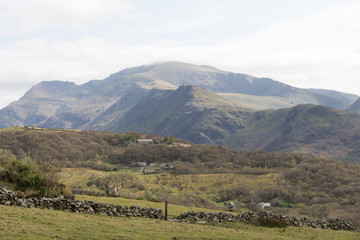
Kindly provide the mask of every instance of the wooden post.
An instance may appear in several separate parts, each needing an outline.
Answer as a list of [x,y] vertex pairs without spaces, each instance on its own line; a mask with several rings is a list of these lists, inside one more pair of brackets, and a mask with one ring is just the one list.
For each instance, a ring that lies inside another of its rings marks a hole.
[[168,210],[168,203],[169,202],[165,201],[165,220],[167,220]]

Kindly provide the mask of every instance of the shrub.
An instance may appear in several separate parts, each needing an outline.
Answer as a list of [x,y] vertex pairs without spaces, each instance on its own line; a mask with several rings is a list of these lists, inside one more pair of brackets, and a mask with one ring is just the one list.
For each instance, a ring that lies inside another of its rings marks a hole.
[[137,181],[138,182],[133,183],[130,188],[136,188],[140,191],[142,191],[146,190],[146,186],[141,182]]
[[284,228],[288,226],[287,222],[283,220],[275,218],[276,217],[263,216],[259,216],[256,220],[256,224],[261,225],[259,226],[271,227],[269,228],[275,227]]
[[57,176],[52,172],[51,174],[43,167],[39,165],[40,164],[29,157],[17,158],[9,151],[7,150],[0,149],[0,180],[4,182],[9,183],[13,185],[15,190],[23,192],[24,194],[39,195],[71,195],[70,190],[64,185],[57,183]]

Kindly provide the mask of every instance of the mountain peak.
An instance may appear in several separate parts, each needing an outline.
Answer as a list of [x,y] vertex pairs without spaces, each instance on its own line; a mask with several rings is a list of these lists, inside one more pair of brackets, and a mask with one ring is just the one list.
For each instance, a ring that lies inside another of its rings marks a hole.
[[61,96],[65,94],[68,94],[76,90],[78,86],[75,83],[67,81],[62,81],[56,80],[54,81],[43,81],[34,86],[27,92],[24,94],[23,98],[33,99],[38,98],[44,98],[55,97],[60,95]]
[[180,71],[184,72],[187,71],[194,71],[199,72],[197,71],[204,72],[220,72],[224,73],[224,71],[222,71],[213,67],[205,65],[196,65],[188,63],[175,61],[166,61],[168,62],[156,63],[154,69],[161,70],[167,69],[165,70],[167,71],[171,71],[175,72]]

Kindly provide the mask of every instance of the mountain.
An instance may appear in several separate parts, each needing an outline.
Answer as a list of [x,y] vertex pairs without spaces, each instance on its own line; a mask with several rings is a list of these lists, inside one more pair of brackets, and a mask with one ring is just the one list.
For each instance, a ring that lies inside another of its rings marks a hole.
[[103,80],[93,80],[81,85],[77,85],[71,82],[55,81],[45,81],[34,86],[19,100],[0,110],[0,127],[19,126],[27,125],[36,126],[64,128],[93,129],[109,123],[123,114],[149,93],[151,89],[161,89],[174,90],[183,85],[195,85],[216,93],[230,100],[235,101],[246,107],[256,109],[289,107],[299,104],[310,103],[328,106],[338,109],[348,108],[353,97],[344,93],[331,94],[327,91],[299,89],[267,78],[258,78],[245,74],[227,72],[208,66],[198,66],[185,63],[173,62],[166,62],[158,64],[147,65],[125,69],[111,75]]
[[333,90],[319,89],[307,89],[316,93],[322,94],[327,96],[336,98],[348,104],[351,104],[357,100],[360,97],[354,94],[350,94],[337,91]]
[[261,111],[254,113],[247,126],[242,130],[231,136],[225,140],[225,145],[238,150],[245,150],[249,149],[256,150],[298,152],[304,152],[318,154],[327,157],[350,162],[360,163],[360,115],[355,114],[344,111],[338,111],[327,107],[316,105],[299,105],[291,108],[269,111]]
[[360,152],[359,146],[360,122],[360,115],[334,109],[346,109],[357,113],[360,108],[360,100],[354,101],[358,96],[329,90],[315,89],[300,89],[266,78],[257,78],[249,75],[224,71],[208,66],[199,66],[176,62],[167,62],[126,69],[111,75],[103,80],[93,80],[81,85],[69,82],[57,81],[45,81],[34,86],[19,100],[0,110],[0,127],[19,126],[38,126],[50,128],[65,128],[97,130],[119,132],[133,131],[158,134],[162,136],[171,135],[201,144],[222,144],[238,150],[249,150],[262,149],[270,151],[286,151],[309,152],[345,161],[359,162]]
[[204,143],[209,144],[222,143],[223,139],[228,136],[235,130],[241,129],[246,126],[246,120],[252,115],[252,110],[247,109],[236,103],[230,101],[202,88],[189,85],[180,87],[176,90],[154,90],[144,98],[134,107],[113,121],[99,128],[99,130],[103,130],[116,132],[133,131],[147,133],[155,133],[163,136],[168,135],[175,135],[176,137],[190,140],[196,143]]
[[358,113],[359,115],[360,111],[360,98],[359,98],[351,104],[347,109],[347,110],[351,112]]
[[135,78],[139,78],[151,79],[159,85],[166,83],[175,88],[182,85],[195,85],[216,93],[232,93],[243,94],[262,97],[276,97],[293,106],[299,104],[309,103],[329,106],[338,109],[344,109],[351,104],[347,101],[342,100],[347,98],[349,94],[344,94],[337,92],[339,94],[331,96],[325,89],[325,94],[316,92],[315,90],[311,90],[296,88],[268,78],[258,78],[250,75],[223,71],[209,66],[198,66],[185,63],[173,62],[166,62],[153,66],[150,70],[132,75]]
[[147,133],[155,133],[163,136],[170,135],[188,140],[198,144],[222,144],[241,151],[257,150],[313,153],[344,161],[359,163],[360,153],[360,115],[344,111],[339,111],[325,106],[308,104],[276,110],[255,111],[230,101],[202,88],[190,85],[180,87],[176,90],[154,90],[145,97],[135,106],[108,124],[101,126],[98,130],[117,132],[133,131]]

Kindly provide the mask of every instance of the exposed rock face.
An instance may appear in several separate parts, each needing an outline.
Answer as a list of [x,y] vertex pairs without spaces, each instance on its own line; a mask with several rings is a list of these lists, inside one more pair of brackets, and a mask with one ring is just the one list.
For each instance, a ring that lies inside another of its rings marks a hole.
[[330,219],[315,220],[304,218],[300,218],[275,214],[267,212],[249,212],[237,215],[236,216],[229,213],[225,213],[221,212],[217,213],[197,212],[186,212],[175,218],[175,222],[176,221],[201,223],[205,221],[226,222],[245,222],[254,223],[258,222],[259,218],[266,219],[272,219],[276,221],[282,222],[289,226],[306,227],[327,229],[338,230],[359,231],[351,222],[343,220],[330,218]]
[[99,203],[90,201],[83,201],[75,200],[74,197],[63,197],[63,196],[55,198],[36,197],[28,198],[19,198],[14,195],[11,191],[4,189],[0,187],[0,204],[10,206],[17,206],[27,208],[37,208],[55,210],[59,210],[63,211],[81,213],[96,214],[112,216],[123,217],[143,217],[161,219],[162,217],[162,210],[154,208],[143,208],[135,206],[131,206],[129,207],[103,203]]

